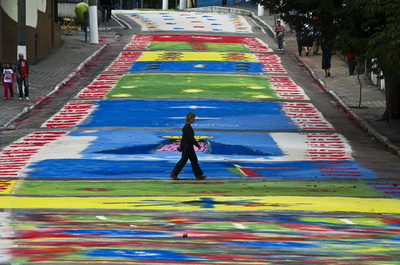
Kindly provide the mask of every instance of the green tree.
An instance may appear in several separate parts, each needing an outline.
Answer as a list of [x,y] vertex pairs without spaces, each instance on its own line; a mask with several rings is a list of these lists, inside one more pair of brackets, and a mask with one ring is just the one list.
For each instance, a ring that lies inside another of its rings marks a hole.
[[[344,54],[351,53],[368,61],[375,59],[385,79],[386,110],[382,117],[386,119],[400,119],[400,32],[399,28],[400,22],[400,0],[267,0],[267,8],[272,12],[278,14],[287,23],[291,24],[297,29],[302,29],[304,34],[312,33],[321,43],[330,44],[338,51]],[[372,64],[367,64],[370,70],[377,71]],[[261,0],[251,0],[255,3],[265,3]]]

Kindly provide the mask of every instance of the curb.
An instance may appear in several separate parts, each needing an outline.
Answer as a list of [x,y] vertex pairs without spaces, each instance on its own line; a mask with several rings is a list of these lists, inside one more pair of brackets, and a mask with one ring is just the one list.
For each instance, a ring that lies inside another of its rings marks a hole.
[[400,157],[400,149],[397,145],[392,144],[388,138],[384,136],[374,128],[365,120],[356,114],[338,94],[332,90],[328,90],[328,89],[324,81],[319,78],[312,69],[299,58],[298,55],[294,54],[294,57],[309,71],[313,78],[323,90],[333,98],[340,106],[345,112],[350,114],[353,119],[358,122],[363,129],[384,145],[385,145],[390,152]]
[[112,14],[112,17],[122,28],[127,29],[132,29],[132,27],[126,22],[114,14]]
[[342,108],[354,118],[367,133],[371,135],[380,142],[387,147],[388,150],[392,153],[398,156],[400,156],[400,148],[390,142],[389,138],[388,138],[384,136],[374,128],[366,121],[357,115],[345,102],[336,92],[335,92],[331,90],[327,91],[335,101],[339,103]]
[[108,46],[108,44],[105,44],[97,50],[95,52],[82,62],[80,63],[78,67],[74,70],[65,78],[54,87],[54,89],[43,97],[36,101],[32,106],[26,107],[18,114],[13,118],[3,125],[2,128],[4,130],[8,129],[9,126],[24,115],[30,112],[43,102],[50,97],[60,89],[66,85],[70,80],[76,76],[81,69],[87,65],[89,61],[90,61]]

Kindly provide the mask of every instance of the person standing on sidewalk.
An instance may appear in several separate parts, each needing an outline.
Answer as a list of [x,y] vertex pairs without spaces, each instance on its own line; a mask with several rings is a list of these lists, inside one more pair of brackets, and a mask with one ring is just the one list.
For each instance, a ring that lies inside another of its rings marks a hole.
[[3,76],[4,94],[4,100],[7,100],[9,92],[10,92],[10,97],[13,98],[14,96],[13,90],[14,74],[10,63],[7,63],[5,68],[3,71]]
[[182,153],[181,159],[178,162],[169,177],[175,180],[179,180],[178,175],[183,168],[186,164],[188,160],[190,160],[193,172],[197,180],[202,180],[206,178],[206,176],[203,176],[203,172],[199,166],[197,156],[194,149],[193,145],[200,149],[200,145],[197,142],[194,137],[194,132],[191,126],[195,119],[195,114],[189,111],[186,116],[186,123],[182,130],[182,135],[180,147],[180,150]]
[[355,67],[357,63],[356,60],[356,56],[350,53],[348,54],[347,55],[347,59],[349,70],[349,75],[354,75]]
[[[29,82],[28,78],[29,74],[29,65],[28,61],[24,59],[24,56],[21,52],[19,55],[19,59],[17,60],[15,64],[15,68],[17,75],[17,82],[19,90],[19,100],[23,100],[23,97],[25,100],[29,100]],[[22,85],[24,84],[24,90],[22,86]]]
[[283,51],[283,41],[285,28],[282,24],[281,26],[281,21],[278,20],[277,22],[277,26],[275,27],[275,31],[277,39],[278,45],[278,51]]
[[298,49],[299,56],[302,56],[303,44],[302,39],[302,35],[301,31],[296,31],[295,35],[296,37]]
[[107,23],[111,18],[111,14],[112,0],[100,0],[100,5],[102,16],[102,21],[104,22],[106,19]]
[[323,46],[322,49],[322,68],[325,72],[325,77],[327,77],[331,76],[330,72],[331,64],[332,51],[326,46]]

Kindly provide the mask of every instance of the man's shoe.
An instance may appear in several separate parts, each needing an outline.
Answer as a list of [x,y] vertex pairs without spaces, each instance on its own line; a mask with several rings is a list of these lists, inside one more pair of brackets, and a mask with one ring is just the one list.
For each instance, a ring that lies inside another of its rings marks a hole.
[[207,177],[202,175],[200,176],[196,176],[196,179],[201,180],[207,179],[205,178]]
[[25,100],[29,101],[29,97],[25,97]]
[[172,174],[170,174],[170,178],[175,179],[173,180],[178,180],[180,179],[176,176]]
[[21,101],[24,99],[21,97],[18,99]]

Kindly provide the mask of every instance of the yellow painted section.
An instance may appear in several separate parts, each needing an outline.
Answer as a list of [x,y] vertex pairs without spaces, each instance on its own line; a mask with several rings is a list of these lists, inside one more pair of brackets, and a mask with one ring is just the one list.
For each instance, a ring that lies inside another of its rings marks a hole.
[[14,188],[18,181],[19,180],[0,180],[0,194],[10,194]]
[[196,93],[203,92],[203,90],[193,89],[189,89],[187,90],[183,90],[184,92],[189,93]]
[[113,95],[113,97],[117,97],[121,98],[126,97],[130,97],[133,95],[129,94],[115,94],[117,95]]
[[225,61],[248,62],[258,62],[255,57],[251,54],[247,53],[230,53],[208,52],[162,52],[157,51],[153,52],[145,52],[137,61]]
[[0,196],[0,208],[14,209],[23,208],[70,209],[125,209],[158,210],[217,210],[248,211],[271,210],[289,210],[312,211],[340,211],[374,213],[400,213],[400,200],[392,198],[365,198],[343,197],[314,197],[292,196],[243,196],[239,197],[215,196],[176,196],[156,197],[152,196],[148,197],[35,197],[13,196]]

